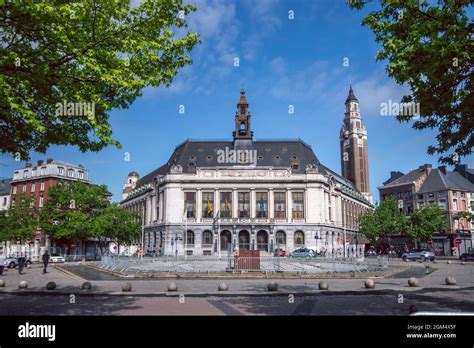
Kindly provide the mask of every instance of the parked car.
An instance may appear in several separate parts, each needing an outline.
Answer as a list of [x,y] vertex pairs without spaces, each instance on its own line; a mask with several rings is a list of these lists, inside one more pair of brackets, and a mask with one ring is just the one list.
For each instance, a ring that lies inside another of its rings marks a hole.
[[63,257],[58,254],[51,254],[50,257],[50,262],[55,263],[64,263],[65,261],[64,257]]
[[296,249],[294,251],[290,252],[289,257],[299,257],[306,258],[315,257],[316,255],[315,251],[311,249],[304,247]]
[[279,249],[275,249],[274,254],[274,256],[282,257],[286,256],[286,251],[280,248]]
[[[18,257],[16,256],[10,256],[5,259],[4,266],[10,268],[14,268],[18,266]],[[25,263],[27,267],[28,266],[31,265],[32,262],[30,258],[29,257],[25,257],[26,261]]]
[[158,255],[158,253],[154,250],[150,250],[152,251],[147,251],[144,255],[144,257],[157,257]]
[[473,260],[474,262],[474,248],[469,248],[468,251],[469,252],[463,253],[460,255],[460,260],[463,261]]
[[432,251],[422,250],[413,250],[415,251],[410,251],[403,254],[402,253],[402,258],[404,261],[413,260],[420,260],[423,262],[426,260],[434,261],[435,260],[435,256],[433,252]]

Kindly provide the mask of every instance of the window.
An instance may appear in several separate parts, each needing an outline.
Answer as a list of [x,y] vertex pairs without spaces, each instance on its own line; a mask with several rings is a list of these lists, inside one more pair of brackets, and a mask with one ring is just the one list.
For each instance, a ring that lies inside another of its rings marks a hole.
[[286,219],[286,193],[284,192],[275,192],[274,195],[274,206],[275,211],[274,211],[276,220],[277,219]]
[[46,169],[46,167],[41,167],[40,174],[41,175],[45,175]]
[[23,178],[27,178],[28,176],[28,172],[26,169],[23,173]]
[[194,240],[195,240],[194,236],[194,232],[189,230],[188,230],[186,234],[186,244],[189,245],[194,245]]
[[64,168],[60,167],[58,167],[58,171],[59,175],[64,176]]
[[461,198],[465,198],[465,193],[463,192],[460,193],[461,197]]
[[302,192],[294,192],[293,194],[292,192],[293,206],[292,208],[293,212],[293,219],[303,219],[304,217],[304,193]]
[[84,172],[79,171],[78,174],[79,179],[84,179]]
[[214,205],[214,193],[210,192],[203,192],[202,195],[202,214],[203,218],[211,218],[213,217]]
[[447,209],[447,206],[446,199],[440,199],[439,202],[439,206],[443,209]]
[[441,192],[438,192],[438,197],[445,197],[446,195],[447,194],[443,191],[439,191]]
[[39,206],[40,208],[43,207],[44,202],[44,198],[41,196],[40,195],[39,202]]
[[186,218],[195,218],[196,204],[196,193],[194,192],[185,192],[185,204],[186,214]]
[[212,245],[212,235],[211,231],[204,231],[203,233],[202,240],[202,244],[205,245]]
[[428,196],[430,198],[434,197],[434,193],[429,193]]
[[257,212],[256,216],[259,218],[267,218],[268,216],[268,193],[266,192],[256,192],[256,202]]
[[294,242],[295,246],[300,246],[304,245],[304,233],[301,231],[296,231],[294,235]]
[[239,218],[249,217],[249,201],[250,193],[248,192],[239,192],[238,195]]
[[418,205],[419,205],[419,209],[423,208],[424,206],[424,202],[419,202]]
[[30,192],[33,192],[31,193],[35,192],[35,187],[36,189],[34,182],[31,186],[31,188]]
[[458,210],[458,204],[457,199],[453,199],[453,210]]
[[221,192],[220,195],[220,217],[223,218],[231,218],[232,216],[232,193],[230,192]]
[[17,192],[17,188],[15,185],[13,188],[13,194],[16,194]]
[[68,171],[68,177],[72,177],[70,178],[74,177],[74,170],[70,169]]
[[419,194],[418,197],[419,200],[423,200],[423,195],[421,194]]
[[7,204],[7,197],[3,197],[3,204],[1,205],[6,206]]
[[43,182],[41,182],[40,189],[40,191],[44,191],[45,189],[45,183]]
[[286,235],[284,231],[278,231],[276,235],[276,243],[280,245],[285,245],[286,243]]
[[22,192],[26,192],[27,188],[26,184],[25,186],[24,184],[22,187]]

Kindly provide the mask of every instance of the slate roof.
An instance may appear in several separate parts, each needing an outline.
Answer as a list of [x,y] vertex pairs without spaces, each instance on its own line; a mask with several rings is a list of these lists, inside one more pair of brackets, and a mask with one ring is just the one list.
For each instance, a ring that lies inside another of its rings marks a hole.
[[[332,175],[335,180],[346,186],[351,194],[358,199],[367,202],[363,195],[358,192],[352,183],[320,163],[310,146],[300,139],[295,139],[291,140],[258,140],[254,141],[246,140],[242,140],[238,147],[257,151],[257,161],[256,168],[261,167],[284,167],[289,168],[294,161],[298,162],[298,169],[292,169],[293,173],[300,174],[305,173],[307,164],[311,164],[317,166],[319,173],[326,175]],[[138,180],[136,188],[151,183],[154,177],[158,175],[166,175],[170,170],[173,165],[180,165],[183,169],[183,173],[192,173],[189,164],[194,163],[197,168],[211,168],[229,166],[242,166],[242,164],[222,163],[218,163],[218,150],[225,150],[226,146],[230,150],[234,149],[234,142],[223,140],[190,140],[188,139],[177,146],[167,163],[156,169]]]
[[422,166],[418,168],[413,170],[412,170],[406,174],[401,176],[396,179],[391,181],[387,184],[381,187],[384,188],[388,188],[393,186],[397,186],[401,184],[408,184],[413,182],[419,179],[426,171],[426,169]]
[[351,85],[350,88],[348,96],[346,100],[346,103],[348,103],[348,102],[353,100],[354,101],[358,101],[354,94],[352,87]]
[[454,190],[469,191],[474,192],[474,184],[473,184],[456,171],[446,171],[446,174],[438,168],[432,170],[428,177],[425,180],[418,193],[424,193],[438,191],[450,190]]
[[10,186],[12,179],[0,179],[0,196],[7,195],[11,194],[10,193],[11,184]]

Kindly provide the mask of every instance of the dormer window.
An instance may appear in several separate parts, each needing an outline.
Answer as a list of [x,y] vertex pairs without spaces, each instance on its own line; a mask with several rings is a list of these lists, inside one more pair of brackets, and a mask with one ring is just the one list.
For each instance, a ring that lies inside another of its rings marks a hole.
[[68,177],[73,178],[74,176],[74,170],[70,169],[68,171]]
[[195,173],[196,171],[196,165],[192,162],[188,164],[188,171],[191,173]]
[[84,172],[79,171],[78,174],[78,178],[80,179],[84,179]]
[[28,174],[28,172],[26,169],[23,173],[23,178],[27,178]]
[[58,167],[58,171],[59,175],[64,176],[64,168],[60,167]]

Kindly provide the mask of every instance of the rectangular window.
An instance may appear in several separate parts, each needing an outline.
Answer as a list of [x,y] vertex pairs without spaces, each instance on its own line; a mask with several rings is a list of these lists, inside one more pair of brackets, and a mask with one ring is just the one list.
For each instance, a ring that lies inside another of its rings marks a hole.
[[17,188],[15,185],[13,188],[13,194],[16,194],[17,192]]
[[434,197],[434,193],[429,193],[428,196],[430,198]]
[[196,206],[196,193],[194,192],[185,192],[185,204],[186,214],[186,218],[195,218]]
[[78,175],[79,179],[84,179],[84,173],[82,172],[78,172]]
[[465,198],[465,193],[463,192],[460,193],[461,197],[461,198]]
[[31,191],[32,193],[35,192],[35,184],[32,184],[31,187]]
[[232,216],[232,192],[221,192],[220,195],[220,217],[225,218],[231,218]]
[[213,218],[214,214],[214,193],[212,192],[203,192],[202,195],[202,214],[203,218]]
[[421,194],[419,194],[418,197],[419,200],[423,200],[423,195]]
[[7,204],[7,198],[5,197],[3,197],[3,206],[6,206]]
[[23,178],[27,178],[28,174],[28,172],[26,169],[23,173]]
[[68,177],[72,177],[70,178],[74,177],[74,171],[70,169],[69,171],[68,169]]
[[458,206],[457,199],[453,199],[453,210],[458,210]]
[[39,206],[40,208],[43,207],[44,202],[44,198],[40,196],[39,201]]
[[242,218],[248,218],[249,216],[250,202],[250,193],[248,192],[239,192],[238,195],[238,199],[239,217]]
[[59,175],[63,176],[64,174],[64,168],[60,167],[58,168],[59,174]]
[[439,202],[439,206],[443,209],[447,209],[447,204],[445,199],[440,199]]
[[26,192],[27,188],[27,186],[25,185],[23,185],[22,190],[22,192]]
[[277,219],[286,219],[286,193],[284,192],[275,192],[274,195],[274,218]]
[[40,186],[40,191],[44,191],[45,189],[45,184],[43,181]]
[[256,202],[257,212],[256,216],[259,218],[267,218],[268,216],[268,193],[266,192],[256,192]]
[[293,192],[292,195],[292,199],[293,203],[292,210],[293,219],[303,219],[304,217],[304,193],[302,192]]
[[46,169],[46,167],[42,167],[40,171],[40,175],[45,175]]

